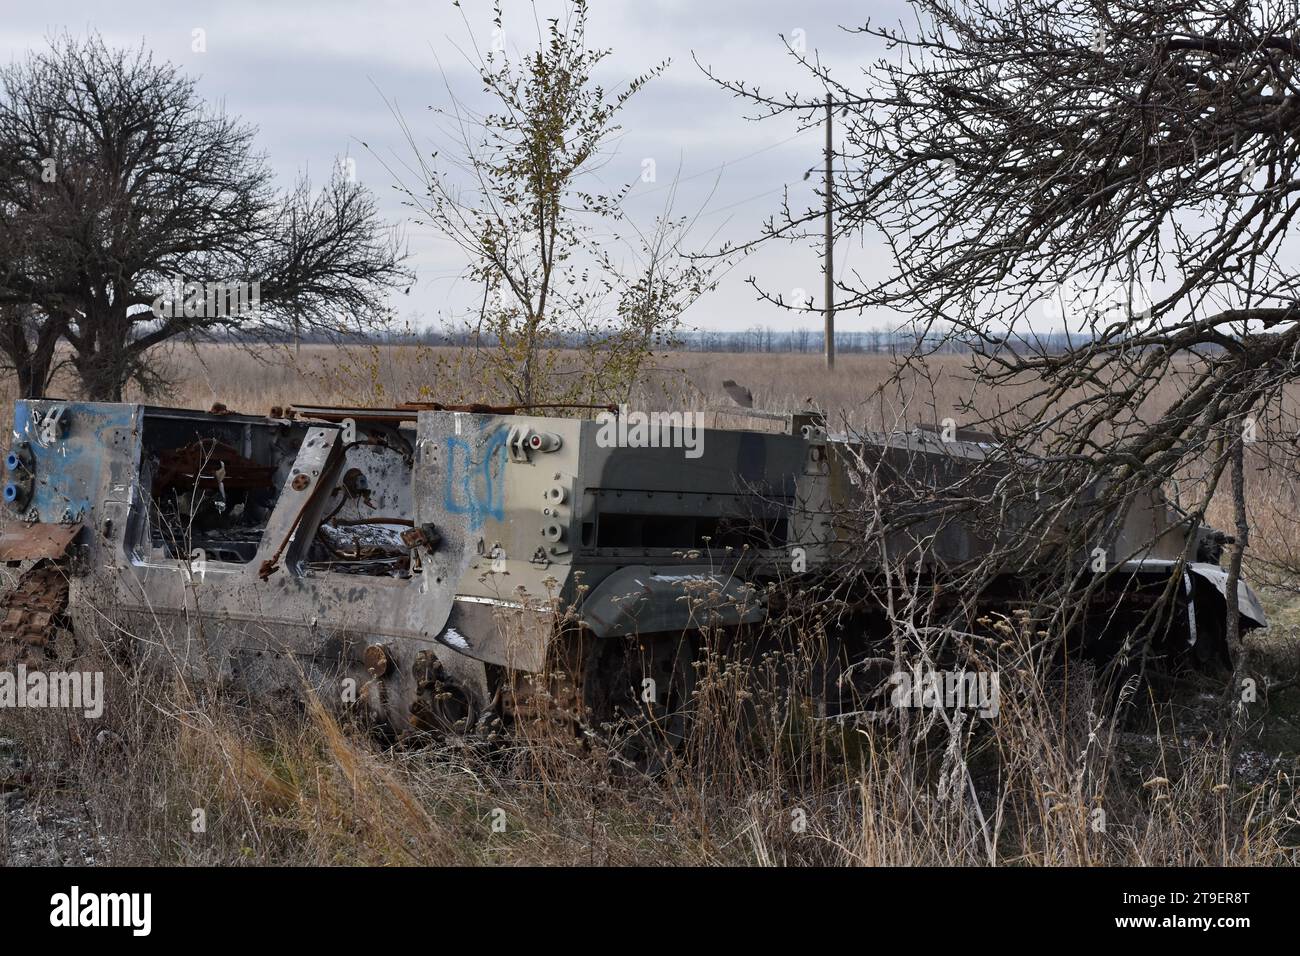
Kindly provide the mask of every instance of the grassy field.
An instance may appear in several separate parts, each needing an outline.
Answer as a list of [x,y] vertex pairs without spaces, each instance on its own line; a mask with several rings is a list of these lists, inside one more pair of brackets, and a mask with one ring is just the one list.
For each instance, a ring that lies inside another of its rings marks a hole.
[[[141,677],[111,651],[117,636],[78,616],[88,667],[108,673],[110,707],[96,723],[54,711],[0,711],[0,863],[433,864],[988,864],[1035,865],[1294,864],[1300,861],[1300,803],[1292,783],[1300,761],[1300,605],[1293,601],[1290,574],[1273,568],[1264,594],[1274,625],[1249,637],[1253,673],[1262,679],[1261,700],[1229,734],[1219,718],[1220,685],[1197,683],[1171,699],[1139,696],[1120,721],[1080,682],[1065,705],[1057,687],[1031,673],[1012,678],[1002,716],[976,733],[933,733],[905,743],[887,728],[842,728],[815,723],[805,709],[742,687],[727,661],[709,661],[698,689],[700,715],[687,747],[667,772],[651,777],[630,772],[596,742],[576,747],[570,728],[543,720],[489,745],[466,739],[397,747],[317,706],[243,701],[217,688]],[[249,414],[296,402],[381,405],[404,400],[503,401],[452,349],[310,347],[249,352],[223,347],[175,351],[166,359],[173,389],[158,402],[204,410],[216,402]],[[830,377],[816,355],[675,353],[659,357],[632,401],[651,407],[706,409],[729,404],[720,383],[731,378],[753,390],[755,407],[780,411],[812,404],[859,427],[955,416],[966,401],[992,401],[965,377],[956,358],[937,359],[886,400],[875,393],[891,372],[888,356],[846,355]],[[1290,476],[1255,471],[1251,476],[1259,548],[1278,557],[1290,555],[1295,536],[1277,516],[1295,515]],[[750,692],[763,719],[741,747],[731,724],[735,702]]]

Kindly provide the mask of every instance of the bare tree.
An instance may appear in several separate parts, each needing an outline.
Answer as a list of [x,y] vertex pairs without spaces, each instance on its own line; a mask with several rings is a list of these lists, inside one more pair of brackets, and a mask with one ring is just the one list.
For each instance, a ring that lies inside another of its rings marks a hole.
[[[680,248],[693,220],[672,215],[670,202],[650,230],[638,230],[621,209],[627,190],[605,191],[591,176],[603,164],[625,103],[666,67],[663,63],[609,94],[593,79],[593,72],[611,51],[586,45],[586,0],[574,0],[564,16],[546,21],[534,50],[516,61],[503,48],[469,58],[491,103],[481,115],[450,91],[452,106],[442,111],[453,148],[447,156],[425,155],[407,124],[399,117],[415,160],[401,188],[418,219],[458,246],[467,260],[466,276],[484,291],[480,310],[470,321],[476,333],[494,346],[481,355],[489,371],[518,402],[604,400],[628,392],[651,349],[669,342],[684,310],[712,285],[710,268],[687,258]],[[558,347],[575,339],[583,344],[578,374],[558,368]],[[505,24],[498,4],[492,20],[500,36]],[[634,234],[626,242],[616,230]]]
[[[324,331],[339,328],[341,311],[353,328],[373,327],[384,319],[386,290],[405,278],[396,240],[385,237],[368,192],[338,172],[319,196],[305,182],[287,195],[277,194],[266,158],[254,152],[254,128],[202,103],[191,80],[169,64],[155,64],[147,52],[108,49],[97,36],[80,41],[65,37],[0,72],[0,300],[38,306],[72,347],[74,364],[89,398],[115,401],[132,378],[148,388],[158,384],[147,357],[151,347],[173,338],[227,329],[249,336],[277,331],[296,321]],[[213,308],[213,286],[222,291],[232,283],[255,290],[233,313],[222,302]],[[165,292],[174,283],[181,294]]]
[[[984,422],[1000,434],[1007,458],[1031,455],[1052,463],[1051,478],[1062,501],[1096,503],[1100,516],[1129,492],[1195,474],[1201,492],[1187,519],[1199,522],[1224,474],[1231,470],[1237,535],[1227,589],[1234,594],[1247,532],[1242,446],[1252,440],[1295,448],[1284,415],[1284,392],[1300,371],[1300,276],[1288,230],[1300,206],[1300,14],[1294,0],[1120,0],[913,0],[915,28],[861,26],[861,34],[887,51],[856,78],[835,77],[812,55],[791,50],[839,107],[844,164],[834,187],[839,232],[884,237],[894,260],[878,274],[856,274],[840,282],[840,309],[884,308],[915,325],[919,344],[901,365],[950,344],[970,349],[970,377],[982,400],[948,412]],[[720,77],[718,81],[766,115],[797,113],[816,123],[826,95],[770,95],[754,86]],[[801,211],[785,206],[755,242],[814,237],[823,214],[819,204]],[[1229,640],[1237,637],[1237,615],[1229,615]],[[1066,345],[1044,331],[1068,330]],[[1093,495],[1102,474],[1110,491]]]
[[60,316],[41,313],[31,304],[0,304],[0,330],[7,337],[0,349],[9,359],[18,380],[19,397],[44,397],[59,366],[57,359],[57,348],[63,327]]
[[62,264],[57,245],[49,243],[48,227],[58,219],[48,212],[28,217],[21,228],[0,231],[0,262],[5,272],[0,275],[0,352],[17,376],[19,397],[43,397],[59,365],[58,346],[66,327],[64,315],[49,304],[60,302],[69,290],[68,275],[59,271]]

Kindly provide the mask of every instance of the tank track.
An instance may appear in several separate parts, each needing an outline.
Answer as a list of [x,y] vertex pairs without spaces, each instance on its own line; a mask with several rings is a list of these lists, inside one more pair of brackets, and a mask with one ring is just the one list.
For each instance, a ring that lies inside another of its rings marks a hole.
[[41,560],[21,574],[16,585],[0,598],[0,669],[18,666],[40,667],[48,660],[60,630],[66,628],[69,589],[67,569],[63,562]]

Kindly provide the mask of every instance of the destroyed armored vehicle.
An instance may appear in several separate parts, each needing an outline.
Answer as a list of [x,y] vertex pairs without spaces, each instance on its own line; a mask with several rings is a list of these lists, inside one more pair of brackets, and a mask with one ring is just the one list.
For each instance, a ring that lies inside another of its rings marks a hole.
[[[0,557],[26,568],[18,586],[4,598],[0,665],[45,661],[54,625],[88,616],[112,621],[112,633],[133,635],[138,659],[172,671],[235,682],[257,692],[309,684],[326,699],[356,702],[396,728],[467,728],[490,714],[508,719],[526,710],[558,650],[568,649],[567,691],[548,684],[546,697],[599,708],[615,699],[637,701],[646,674],[661,678],[652,707],[668,708],[684,677],[681,648],[707,629],[729,633],[760,626],[785,601],[780,585],[803,573],[837,579],[846,554],[916,569],[942,593],[943,574],[995,554],[996,536],[919,501],[910,522],[873,528],[840,516],[883,514],[902,477],[939,491],[997,448],[991,437],[959,433],[947,441],[930,428],[849,439],[829,434],[817,414],[787,415],[775,431],[707,427],[670,418],[649,430],[628,427],[625,408],[588,418],[531,416],[489,407],[291,408],[261,416],[106,403],[19,401],[6,468]],[[1076,556],[1080,569],[1100,556],[1119,581],[1096,592],[1109,625],[1144,606],[1141,591],[1175,591],[1168,621],[1171,646],[1218,649],[1229,608],[1249,627],[1265,621],[1246,585],[1227,603],[1212,536],[1154,493],[1127,500],[1107,541]],[[987,601],[1012,607],[1037,556],[1008,554],[1004,586],[990,589]],[[865,611],[833,651],[844,669],[872,635]],[[858,590],[873,588],[870,573],[857,575]]]

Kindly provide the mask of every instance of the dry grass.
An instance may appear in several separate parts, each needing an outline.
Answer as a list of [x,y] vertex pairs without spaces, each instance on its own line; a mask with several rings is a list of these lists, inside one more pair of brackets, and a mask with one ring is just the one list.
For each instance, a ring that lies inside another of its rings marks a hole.
[[[221,689],[135,674],[92,649],[76,666],[110,672],[109,708],[97,723],[56,711],[7,712],[3,733],[18,740],[26,764],[14,781],[23,800],[0,819],[0,861],[123,864],[477,865],[490,864],[609,865],[1292,865],[1297,862],[1295,759],[1247,765],[1251,751],[1232,751],[1154,704],[1145,732],[1126,731],[1086,702],[1065,708],[1051,683],[1027,671],[1002,690],[1009,707],[997,719],[950,734],[939,724],[908,747],[892,725],[849,727],[813,719],[800,692],[789,694],[718,655],[702,665],[695,729],[668,769],[652,778],[630,771],[593,736],[580,745],[567,722],[543,720],[492,746],[453,740],[392,747],[309,698],[304,705],[248,706]],[[807,660],[796,655],[780,664],[788,672],[807,674]],[[45,821],[38,840],[22,828],[28,817]]]
[[[172,406],[205,409],[217,401],[241,413],[264,413],[273,406],[296,403],[377,405],[407,400],[507,402],[509,397],[477,374],[464,349],[403,346],[266,346],[254,350],[214,345],[197,348],[173,347],[161,361],[171,385],[169,393],[153,400]],[[839,356],[836,374],[827,376],[819,354],[673,352],[657,356],[631,402],[639,406],[697,409],[731,404],[720,383],[731,378],[752,389],[755,408],[778,411],[813,404],[839,419],[842,412],[853,424],[874,427],[893,423],[899,408],[909,403],[908,418],[937,420],[953,413],[967,400],[980,398],[978,386],[965,379],[958,356],[933,357],[933,383],[911,375],[904,394],[896,394],[887,407],[863,404],[892,373],[890,356],[853,354]],[[59,375],[50,393],[75,396],[78,384],[71,375]],[[0,385],[0,400],[6,413],[13,400],[11,380]],[[127,401],[148,400],[136,390],[128,390]]]

